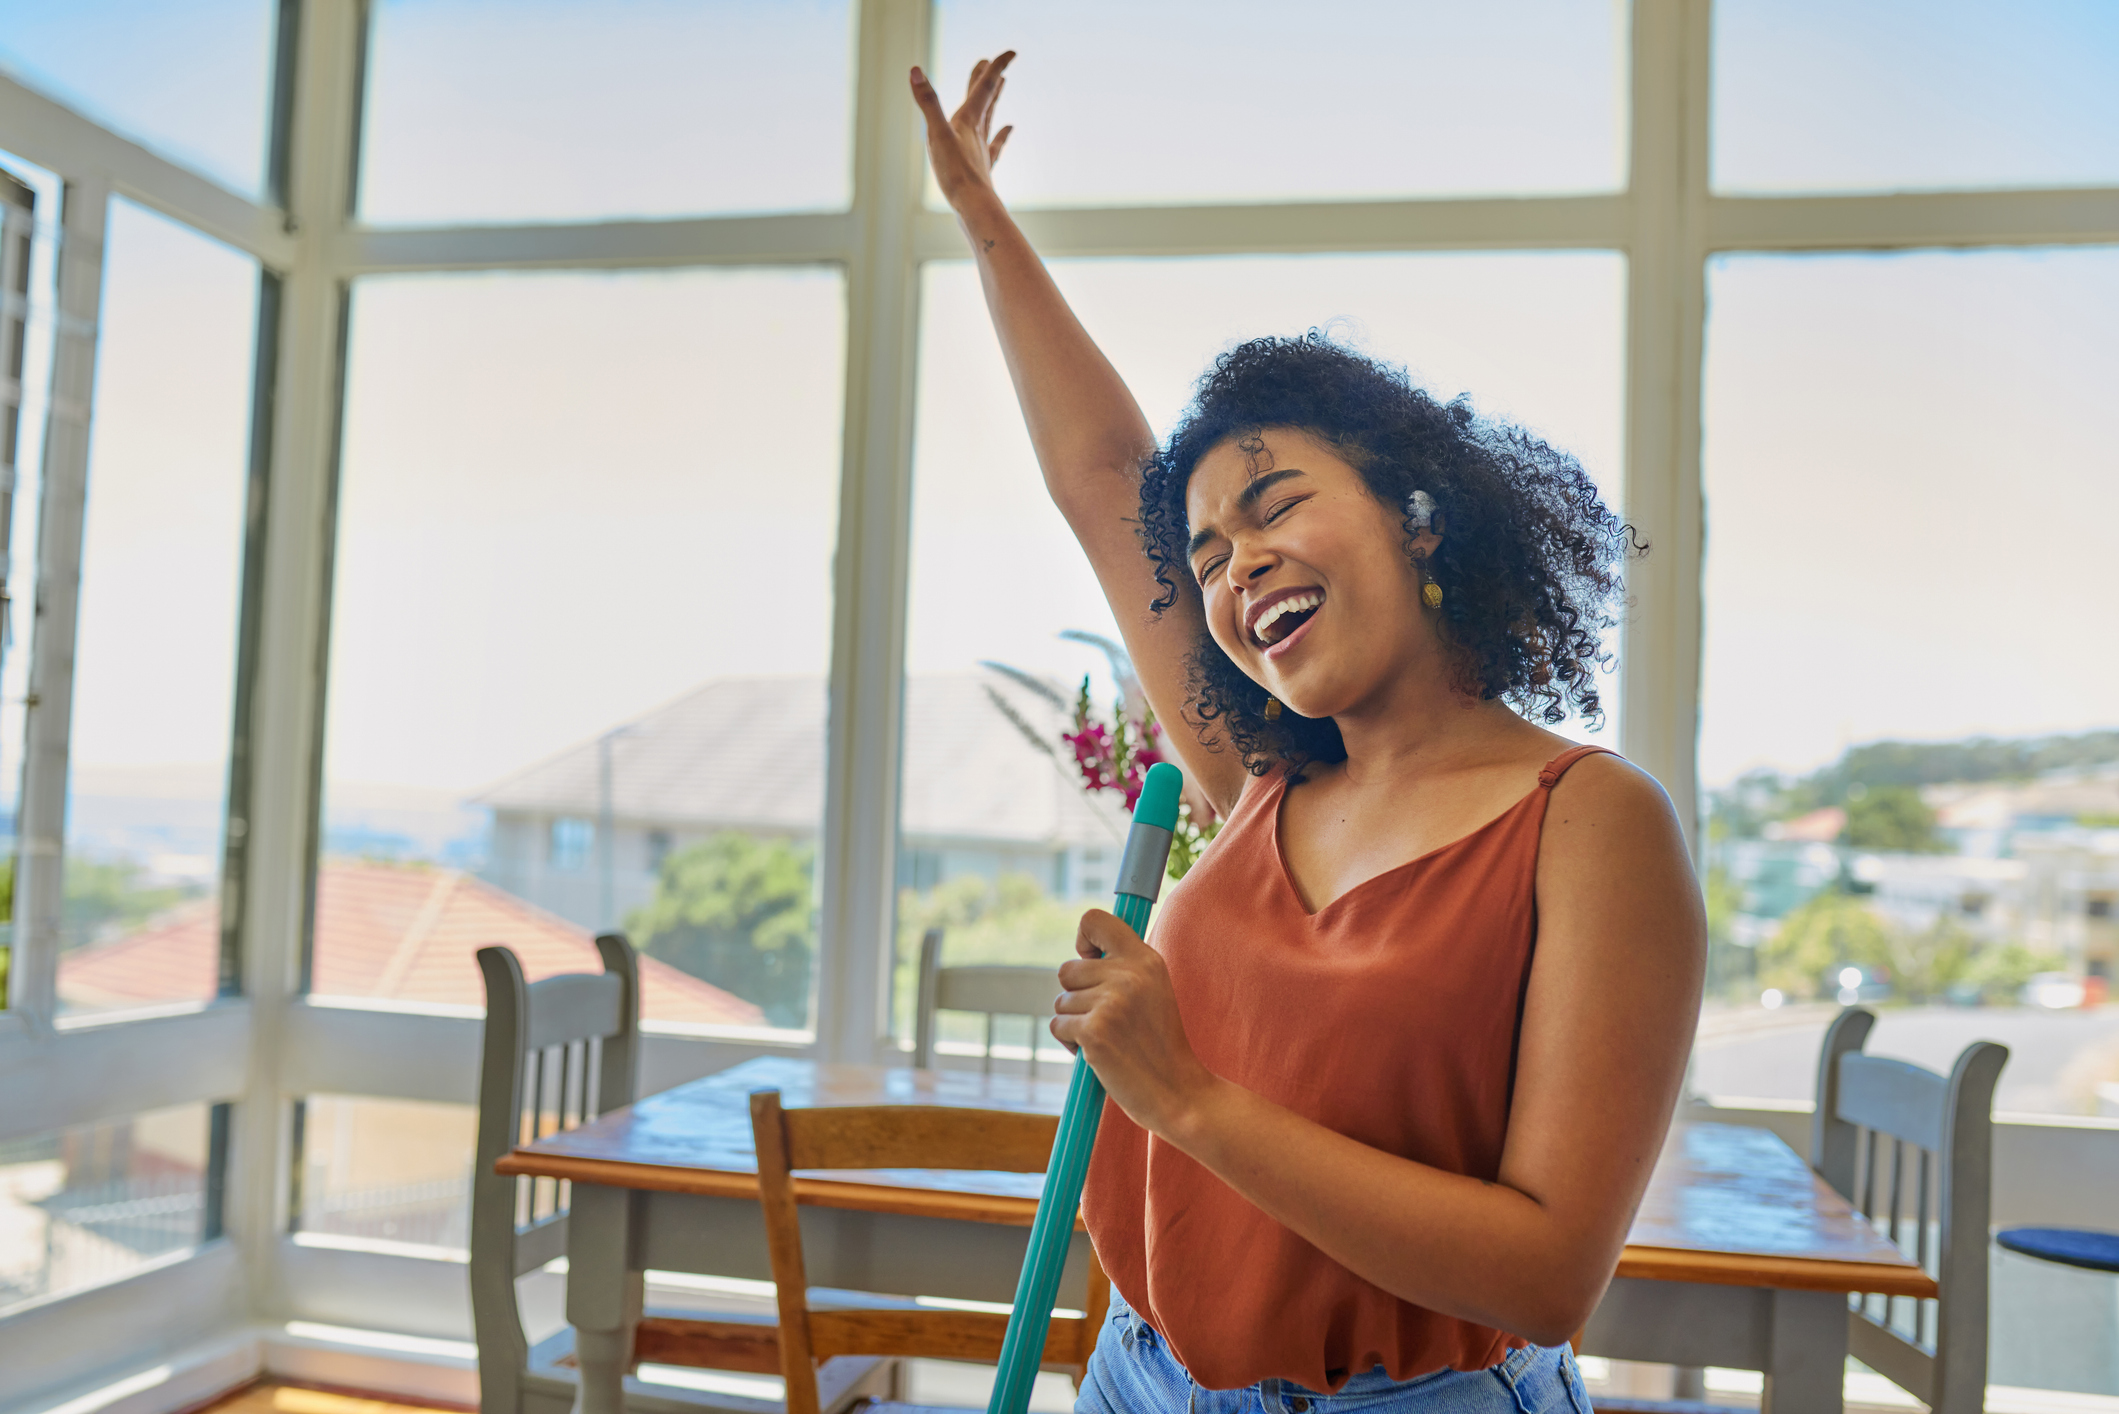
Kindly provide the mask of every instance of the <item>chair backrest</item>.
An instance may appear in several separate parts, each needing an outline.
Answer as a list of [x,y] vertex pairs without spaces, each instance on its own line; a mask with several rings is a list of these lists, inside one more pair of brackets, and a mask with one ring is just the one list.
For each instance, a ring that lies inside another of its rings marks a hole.
[[[1009,1318],[999,1313],[902,1307],[810,1310],[794,1169],[957,1169],[1039,1172],[1047,1167],[1058,1126],[1057,1116],[917,1105],[783,1109],[778,1091],[760,1091],[750,1097],[762,1205],[779,1311],[780,1348],[788,1414],[818,1414],[815,1362],[839,1355],[886,1355],[990,1362],[998,1358]],[[1107,1310],[1109,1285],[1092,1254],[1083,1317],[1052,1317],[1043,1353],[1043,1363],[1084,1366]]]
[[637,1079],[638,967],[634,950],[622,935],[606,934],[595,939],[604,972],[560,975],[527,984],[518,958],[507,947],[488,946],[477,953],[486,993],[476,1157],[473,1177],[470,1273],[483,1409],[489,1414],[510,1414],[521,1407],[521,1383],[530,1348],[516,1302],[515,1279],[564,1254],[569,1186],[559,1181],[498,1175],[493,1165],[519,1144],[565,1130],[633,1101]]
[[1975,1042],[1960,1054],[1947,1078],[1912,1064],[1861,1053],[1876,1017],[1863,1008],[1847,1008],[1827,1031],[1818,1072],[1811,1163],[1821,1177],[1936,1279],[1940,1299],[1859,1296],[1849,1314],[1849,1352],[1942,1414],[1978,1414],[1985,1402],[1989,1295],[1988,1257],[1994,1091],[2009,1050],[1995,1042]]
[[1035,966],[976,965],[944,968],[940,962],[944,930],[936,926],[923,934],[919,965],[913,1066],[932,1069],[937,1029],[936,1014],[941,1010],[983,1013],[985,1030],[981,1070],[990,1074],[992,1067],[995,1016],[1023,1016],[1029,1019],[1029,1074],[1036,1075],[1038,1044],[1059,988],[1054,969]]

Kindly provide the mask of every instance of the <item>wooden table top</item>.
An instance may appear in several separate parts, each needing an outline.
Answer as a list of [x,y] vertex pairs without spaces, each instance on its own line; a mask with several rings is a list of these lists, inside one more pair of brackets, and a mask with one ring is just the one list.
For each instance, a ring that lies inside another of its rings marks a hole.
[[[1070,1076],[1056,1065],[1040,1080],[962,1072],[825,1064],[797,1058],[759,1058],[638,1101],[572,1130],[518,1148],[495,1165],[499,1173],[558,1178],[639,1189],[756,1199],[756,1173],[748,1095],[757,1090],[779,1089],[786,1107],[853,1105],[935,1105],[1061,1115]],[[864,1170],[833,1173],[806,1171],[794,1181],[799,1201],[820,1205],[1030,1226],[1042,1191],[1043,1174],[937,1170]]]
[[[1877,1232],[1773,1133],[1752,1127],[1697,1123],[1674,1125],[1633,1225],[1616,1275],[1663,1280],[1933,1297],[1936,1283]],[[788,1106],[898,1104],[1000,1109],[1058,1116],[1068,1088],[1064,1070],[1039,1080],[762,1057],[648,1098],[574,1129],[516,1149],[497,1164],[498,1172],[631,1188],[750,1199],[757,1193],[747,1095],[776,1087]],[[1042,1175],[929,1170],[805,1173],[795,1181],[800,1199],[817,1205],[1030,1225],[1042,1187]]]

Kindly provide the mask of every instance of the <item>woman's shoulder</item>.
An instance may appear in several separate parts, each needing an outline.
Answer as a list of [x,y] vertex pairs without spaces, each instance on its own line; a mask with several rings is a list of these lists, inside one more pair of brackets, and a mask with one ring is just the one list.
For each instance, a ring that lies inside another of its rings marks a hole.
[[1669,798],[1659,782],[1651,774],[1609,747],[1564,742],[1544,769],[1555,777],[1549,782],[1555,802],[1563,798],[1620,808],[1670,810]]
[[1690,859],[1677,813],[1662,785],[1648,771],[1610,750],[1586,752],[1567,764],[1564,773],[1551,783],[1541,842],[1541,861],[1548,865],[1586,865],[1599,869],[1649,854],[1675,856]]

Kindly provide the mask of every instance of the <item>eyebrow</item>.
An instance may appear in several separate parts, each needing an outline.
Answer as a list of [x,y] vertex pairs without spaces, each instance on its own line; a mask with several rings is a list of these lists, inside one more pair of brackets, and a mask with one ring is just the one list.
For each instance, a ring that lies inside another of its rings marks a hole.
[[[1288,467],[1263,474],[1251,480],[1237,498],[1237,509],[1248,511],[1274,486],[1289,478],[1306,475],[1300,468]],[[1188,559],[1220,533],[1212,525],[1193,533],[1188,543]]]

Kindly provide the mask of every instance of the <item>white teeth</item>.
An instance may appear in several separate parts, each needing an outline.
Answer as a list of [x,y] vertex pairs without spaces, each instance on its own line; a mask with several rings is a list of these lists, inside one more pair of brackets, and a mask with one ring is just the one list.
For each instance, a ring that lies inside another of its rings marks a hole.
[[1288,597],[1266,608],[1253,626],[1253,635],[1262,643],[1266,643],[1265,633],[1282,616],[1314,609],[1321,605],[1322,594],[1313,593]]

